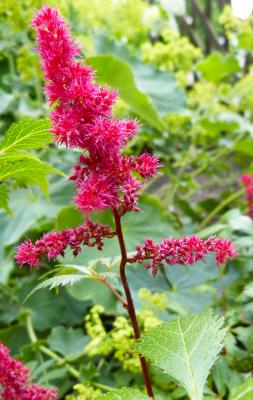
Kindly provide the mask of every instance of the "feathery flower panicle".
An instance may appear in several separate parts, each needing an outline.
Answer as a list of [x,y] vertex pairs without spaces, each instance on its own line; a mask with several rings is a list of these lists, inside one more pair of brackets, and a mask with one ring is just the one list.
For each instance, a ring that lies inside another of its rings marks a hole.
[[1,386],[0,398],[3,400],[50,400],[57,399],[57,395],[55,389],[50,390],[40,386],[31,383],[31,379],[29,375],[30,371],[22,362],[14,359],[9,355],[10,351],[4,344],[0,343],[0,388]]
[[252,219],[253,217],[253,176],[245,174],[240,177],[240,180],[244,187],[245,188],[246,200],[248,204],[248,214]]
[[89,247],[97,246],[98,250],[102,250],[103,244],[103,238],[112,238],[115,234],[109,226],[91,222],[89,220],[81,226],[72,229],[68,228],[60,232],[53,232],[45,234],[33,244],[31,240],[27,240],[17,247],[17,253],[15,258],[19,265],[29,264],[32,267],[38,268],[40,264],[39,262],[42,256],[44,256],[49,260],[56,260],[58,256],[64,256],[65,249],[69,246],[72,250],[74,256],[81,252],[81,245],[86,245]]
[[137,245],[137,253],[128,261],[141,263],[147,260],[152,260],[145,265],[147,269],[151,268],[153,275],[156,275],[158,269],[164,261],[169,265],[184,265],[188,264],[192,265],[201,260],[204,260],[207,255],[214,252],[216,255],[216,261],[217,265],[225,263],[228,259],[236,257],[237,251],[231,242],[223,238],[216,238],[212,237],[206,240],[203,240],[196,236],[192,236],[188,237],[183,237],[182,239],[172,238],[167,238],[157,245],[152,239],[145,239],[143,245]]
[[[32,267],[39,268],[41,256],[45,256],[49,260],[54,260],[59,256],[64,256],[65,249],[69,246],[75,256],[80,252],[83,245],[90,247],[96,246],[100,251],[103,246],[103,238],[111,238],[116,234],[109,226],[92,223],[89,219],[90,213],[112,208],[120,217],[130,211],[140,212],[138,205],[139,192],[145,179],[151,179],[161,165],[156,155],[151,155],[146,152],[137,157],[122,154],[122,150],[126,144],[138,131],[138,123],[134,120],[115,119],[112,114],[112,107],[117,98],[117,93],[94,82],[95,74],[89,66],[83,66],[76,56],[80,56],[80,48],[71,37],[70,32],[57,10],[44,5],[35,16],[33,21],[45,80],[45,92],[50,105],[55,105],[51,112],[52,130],[56,142],[63,143],[68,147],[82,149],[86,154],[81,154],[78,162],[74,165],[72,173],[69,179],[75,181],[76,191],[73,201],[77,208],[82,211],[87,220],[83,225],[73,229],[66,229],[61,232],[52,232],[44,235],[33,244],[29,239],[17,248],[16,261],[22,266],[27,263]],[[217,264],[224,263],[227,259],[236,257],[236,251],[229,241],[211,238],[204,242],[194,235],[193,237],[180,239],[169,238],[157,245],[150,239],[146,239],[143,245],[137,245],[137,253],[129,262],[151,260],[146,266],[152,268],[154,276],[163,261],[169,264],[191,264],[203,259],[209,252],[215,252]]]
[[[125,120],[112,118],[112,107],[117,98],[117,93],[99,85],[94,82],[95,75],[91,68],[83,65],[74,58],[80,54],[80,49],[71,38],[70,32],[57,10],[44,6],[36,15],[32,24],[35,29],[44,77],[46,81],[45,91],[50,104],[57,104],[51,112],[51,118],[53,122],[52,132],[57,142],[65,143],[67,147],[79,148],[89,153],[88,157],[80,157],[80,163],[75,166],[71,179],[75,180],[78,186],[74,201],[78,209],[84,212],[97,211],[112,207],[119,208],[123,211],[137,209],[133,203],[131,208],[129,203],[137,202],[138,194],[129,193],[128,184],[133,181],[132,173],[137,171],[143,179],[152,177],[159,166],[158,158],[145,154],[133,162],[133,157],[121,156],[121,150],[129,139],[135,135],[138,129],[138,123],[134,120]],[[141,183],[134,182],[135,192],[141,187]],[[124,204],[124,200],[128,203]]]

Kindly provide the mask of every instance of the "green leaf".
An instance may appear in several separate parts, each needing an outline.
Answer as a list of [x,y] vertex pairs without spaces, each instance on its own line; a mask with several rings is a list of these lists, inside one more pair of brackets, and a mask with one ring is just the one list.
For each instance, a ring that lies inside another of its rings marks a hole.
[[147,400],[151,398],[139,391],[139,390],[131,388],[124,388],[122,389],[116,390],[106,394],[99,397],[98,398],[97,400]]
[[8,205],[9,196],[8,193],[8,189],[6,185],[5,184],[1,184],[0,187],[0,209],[5,209],[3,210],[7,211],[10,215],[11,211]]
[[107,84],[111,87],[119,91],[121,99],[125,101],[131,109],[135,113],[146,121],[152,126],[161,131],[163,131],[165,127],[159,116],[157,111],[149,96],[137,88],[133,72],[129,64],[125,61],[119,59],[113,55],[109,54],[104,55],[99,55],[88,59],[88,63],[97,71],[97,80],[103,84]]
[[198,63],[197,68],[202,74],[205,79],[212,82],[217,83],[221,81],[224,78],[241,70],[238,60],[232,55],[225,55],[218,52],[214,52],[202,61]]
[[8,163],[2,166],[1,165],[0,177],[0,181],[2,181],[13,178],[18,178],[29,177],[29,179],[35,179],[43,175],[47,174],[51,172],[63,175],[62,172],[52,167],[48,164],[41,161],[35,158],[30,159],[22,159],[15,162]]
[[50,278],[38,284],[28,295],[25,299],[24,302],[26,302],[29,298],[31,296],[37,291],[41,289],[49,288],[50,291],[54,288],[61,286],[72,285],[77,282],[86,277],[88,277],[83,274],[64,274],[66,275],[61,275]]
[[253,139],[248,138],[250,139],[245,139],[241,141],[234,146],[234,149],[239,152],[246,155],[246,156],[253,157]]
[[[251,282],[245,286],[244,291],[243,291],[245,295],[251,298],[253,298],[253,282]],[[250,239],[251,241],[253,240],[251,239]]]
[[208,311],[199,315],[185,317],[165,323],[151,330],[147,333],[136,343],[135,348],[138,352],[150,359],[154,364],[176,380],[178,380],[185,389],[192,400],[202,400],[204,387],[207,378],[211,368],[215,362],[216,358],[222,347],[222,342],[225,336],[226,329],[221,329],[223,322],[223,318],[218,318]]
[[252,377],[248,379],[244,382],[244,383],[240,385],[233,390],[231,396],[230,394],[229,400],[252,400],[253,396],[253,379]]
[[22,151],[18,151],[16,152],[11,152],[0,154],[0,163],[2,164],[7,162],[11,162],[21,160],[28,159],[37,160],[35,157],[26,152]]
[[7,93],[1,90],[0,91],[0,115],[5,113],[7,110],[9,106],[13,101],[15,97],[14,94],[10,93]]
[[56,222],[56,227],[55,225],[56,230],[62,230],[66,228],[77,227],[75,226],[81,225],[83,221],[82,214],[73,206],[69,206],[61,209],[61,210],[57,217]]
[[65,357],[76,357],[83,352],[85,347],[89,341],[88,337],[84,335],[84,330],[80,329],[67,328],[63,326],[58,326],[53,328],[48,338],[48,342],[51,349],[58,352]]
[[149,95],[157,109],[160,116],[162,117],[167,114],[172,113],[182,112],[186,104],[186,96],[183,90],[178,89],[178,82],[175,77],[172,73],[156,70],[152,65],[144,64],[136,60],[132,65],[135,76],[138,88]]
[[45,147],[46,144],[50,142],[52,136],[49,130],[50,125],[50,121],[46,120],[24,120],[14,124],[9,128],[0,144],[0,155],[9,152],[20,150],[27,150]]

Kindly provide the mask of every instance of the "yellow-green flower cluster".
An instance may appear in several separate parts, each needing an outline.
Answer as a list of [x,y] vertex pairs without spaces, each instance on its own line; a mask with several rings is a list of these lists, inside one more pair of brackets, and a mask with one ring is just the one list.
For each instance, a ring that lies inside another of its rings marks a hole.
[[228,5],[226,5],[223,10],[222,14],[220,16],[219,21],[222,26],[223,26],[225,31],[228,38],[232,38],[234,33],[235,34],[239,34],[243,32],[246,33],[246,32],[252,34],[253,24],[253,16],[251,16],[245,20],[242,20],[238,18],[233,15],[232,8]]
[[101,395],[102,392],[98,389],[96,389],[91,386],[84,384],[81,383],[74,386],[74,388],[76,393],[69,395],[66,398],[66,400],[96,400],[99,395]]
[[200,49],[191,44],[188,38],[184,36],[180,36],[180,34],[172,29],[166,28],[161,33],[161,40],[157,41],[153,44],[147,41],[142,46],[142,57],[143,61],[155,65],[159,70],[168,71],[179,73],[182,80],[182,73],[186,73],[191,70],[194,63],[202,57],[202,53]]
[[165,310],[167,307],[168,300],[166,294],[164,293],[156,293],[152,294],[148,289],[144,288],[143,288],[139,290],[139,296],[142,301],[142,308],[149,309],[154,309],[161,312]]
[[[101,317],[104,311],[103,306],[96,306],[91,309],[89,314],[85,317],[85,326],[87,333],[91,340],[86,347],[85,351],[88,356],[92,357],[96,355],[107,356],[112,353],[114,354],[114,358],[120,362],[124,369],[134,373],[139,372],[140,368],[138,355],[133,351],[133,345],[135,341],[131,324],[128,318],[121,316],[116,317],[112,324],[112,328],[107,333],[104,327]],[[162,293],[157,293],[153,294],[146,289],[140,289],[139,294],[142,301],[142,308],[137,314],[138,319],[141,331],[145,332],[161,323],[161,321],[156,314],[165,310],[167,306],[167,296]]]
[[104,307],[100,306],[101,305],[96,305],[91,309],[89,314],[85,317],[85,326],[88,336],[92,339],[86,347],[86,353],[91,357],[98,354],[106,356],[112,351],[112,344],[108,335],[105,329],[102,321],[100,316],[104,311]]

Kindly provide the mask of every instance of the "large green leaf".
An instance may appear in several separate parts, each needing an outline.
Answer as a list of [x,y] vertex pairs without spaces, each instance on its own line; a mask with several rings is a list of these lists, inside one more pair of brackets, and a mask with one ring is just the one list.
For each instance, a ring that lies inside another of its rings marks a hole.
[[[25,304],[25,308],[31,310],[31,314],[34,327],[36,330],[41,331],[47,330],[54,326],[60,325],[73,326],[81,325],[87,308],[89,304],[75,299],[68,295],[66,291],[62,287],[60,296],[48,290],[41,290],[31,296]],[[23,304],[24,299],[36,284],[38,277],[35,273],[33,273],[16,282],[16,294],[20,304]]]
[[122,389],[116,390],[106,394],[99,397],[98,398],[97,400],[147,400],[151,398],[139,391],[139,390],[131,388],[124,388]]
[[223,318],[214,317],[210,311],[198,315],[181,318],[161,325],[151,330],[142,337],[135,345],[136,350],[151,360],[155,366],[160,368],[169,375],[179,381],[185,389],[192,400],[202,400],[204,387],[207,378],[211,368],[215,362],[216,358],[222,347],[222,342],[225,336],[226,329],[221,329],[223,322]]
[[132,65],[136,80],[138,88],[150,96],[158,111],[158,112],[161,117],[167,114],[171,113],[182,112],[186,104],[186,96],[183,90],[178,89],[178,83],[175,77],[172,73],[160,71],[156,69],[151,65],[144,64],[136,60]]
[[233,390],[231,396],[230,394],[229,400],[252,400],[253,396],[253,379],[252,377],[248,379],[244,382],[244,383],[240,385]]
[[67,328],[63,326],[58,326],[53,328],[48,338],[48,342],[51,349],[58,352],[65,357],[76,357],[83,352],[85,347],[89,341],[88,337],[84,335],[84,330],[80,329]]
[[105,55],[113,54],[131,66],[138,89],[149,95],[153,103],[156,107],[158,114],[162,117],[169,113],[182,111],[186,105],[186,93],[178,88],[178,82],[174,74],[167,71],[166,72],[158,70],[151,65],[142,63],[139,59],[133,57],[126,45],[118,42],[116,43],[111,41],[105,36],[100,34],[96,37],[95,44],[97,53]]
[[59,174],[64,174],[49,165],[49,164],[42,162],[37,159],[33,158],[34,159],[26,159],[18,160],[15,162],[11,162],[1,166],[0,177],[0,182],[12,178],[18,178],[29,177],[29,179],[33,178],[37,178],[48,173],[53,172]]
[[9,197],[8,193],[8,189],[6,185],[5,184],[1,184],[0,187],[0,209],[3,209],[9,213],[11,212],[9,207],[8,204]]
[[111,87],[118,90],[121,97],[128,105],[132,111],[142,118],[152,126],[161,131],[165,129],[163,122],[162,122],[156,109],[149,96],[138,89],[133,72],[130,66],[127,62],[120,59],[110,54],[105,55],[99,55],[88,59],[88,63],[97,71],[97,80],[103,84],[107,84]]
[[50,132],[49,133],[50,122],[46,120],[25,120],[14,124],[9,128],[0,144],[0,155],[9,152],[20,150],[28,150],[33,149],[40,148],[45,146],[45,144],[49,143],[52,136]]
[[198,63],[197,68],[202,74],[204,78],[215,83],[220,82],[224,78],[240,71],[241,69],[238,61],[235,56],[230,54],[226,56],[218,52],[214,52],[202,61]]

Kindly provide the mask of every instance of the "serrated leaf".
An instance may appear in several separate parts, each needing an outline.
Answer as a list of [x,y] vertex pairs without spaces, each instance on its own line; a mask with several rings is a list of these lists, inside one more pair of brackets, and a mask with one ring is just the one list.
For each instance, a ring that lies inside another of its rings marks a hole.
[[9,196],[8,193],[8,189],[6,185],[5,184],[1,184],[0,187],[0,209],[3,209],[9,213],[11,213],[11,211],[8,205]]
[[176,380],[178,380],[185,389],[192,400],[202,400],[204,387],[207,378],[211,368],[215,362],[216,358],[222,347],[222,342],[225,336],[226,329],[221,329],[223,322],[223,318],[218,318],[209,311],[198,315],[181,318],[161,325],[151,330],[146,334],[136,343],[135,348],[138,352],[151,360],[154,364]]
[[253,379],[252,377],[248,379],[244,382],[244,383],[240,385],[233,390],[231,396],[230,394],[229,400],[252,400],[253,396]]
[[35,179],[43,175],[47,174],[51,172],[63,175],[62,172],[39,160],[35,158],[30,159],[24,159],[18,160],[14,162],[8,163],[1,167],[0,176],[0,182],[12,178],[22,178],[27,176],[31,179]]
[[124,389],[115,390],[111,392],[106,394],[99,397],[98,398],[97,400],[148,400],[151,398],[146,395],[140,392],[139,390],[131,388],[122,388]]
[[52,136],[49,130],[50,125],[50,121],[46,120],[24,120],[17,123],[11,125],[0,144],[0,155],[3,154],[20,150],[27,150],[39,148],[43,147],[50,142]]
[[139,90],[136,84],[133,72],[130,65],[126,62],[110,54],[100,55],[90,58],[88,61],[97,72],[97,80],[101,83],[107,84],[112,87],[118,90],[121,98],[125,101],[132,110],[134,112],[146,121],[152,126],[161,131],[163,131],[165,127],[153,103],[148,95]]
[[30,297],[38,290],[47,288],[50,290],[57,287],[61,286],[72,285],[82,279],[87,278],[87,276],[79,274],[67,274],[63,275],[59,275],[48,279],[38,284],[28,295],[25,299],[24,301],[25,303],[28,299]]
[[16,152],[12,152],[8,153],[0,154],[0,164],[21,160],[28,159],[35,159],[36,161],[36,158],[28,153],[27,153],[23,151],[18,151]]

